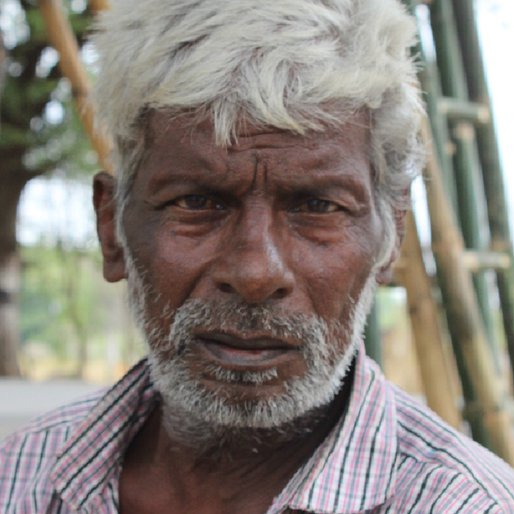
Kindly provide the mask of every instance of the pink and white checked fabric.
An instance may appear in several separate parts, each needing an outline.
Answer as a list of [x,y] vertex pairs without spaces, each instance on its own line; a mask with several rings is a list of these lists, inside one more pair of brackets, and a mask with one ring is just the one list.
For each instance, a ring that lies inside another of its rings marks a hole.
[[[433,414],[386,381],[375,364],[360,351],[356,365],[352,395],[345,415],[307,463],[299,470],[266,513],[304,512],[324,514],[376,513],[420,513],[514,513],[514,470],[482,447],[452,430]],[[150,380],[146,362],[142,361],[110,390],[50,413],[32,423],[29,427],[7,438],[0,447],[0,514],[112,514],[118,512],[118,482],[124,450],[159,400]]]

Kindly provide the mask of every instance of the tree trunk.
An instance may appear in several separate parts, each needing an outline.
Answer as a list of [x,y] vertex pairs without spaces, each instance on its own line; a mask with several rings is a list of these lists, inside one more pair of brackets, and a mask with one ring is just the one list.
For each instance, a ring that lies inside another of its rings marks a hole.
[[[3,42],[2,34],[0,31],[0,97],[3,91],[5,80],[7,65],[7,56]],[[1,124],[1,118],[0,123]],[[0,126],[1,131],[1,125]]]
[[0,218],[0,376],[19,375],[19,368],[17,354],[20,340],[19,331],[19,316],[20,268],[20,260],[16,240],[16,220],[17,208],[22,190],[26,182],[23,178],[9,173],[0,172],[0,204],[2,211]]
[[[2,211],[0,218],[0,376],[11,375],[19,375],[19,369],[17,357],[17,351],[19,340],[18,305],[18,295],[20,287],[20,265],[16,242],[16,213],[21,191],[25,183],[24,181],[12,181],[5,168],[0,170],[0,207]],[[7,57],[0,32],[0,97],[3,91]]]

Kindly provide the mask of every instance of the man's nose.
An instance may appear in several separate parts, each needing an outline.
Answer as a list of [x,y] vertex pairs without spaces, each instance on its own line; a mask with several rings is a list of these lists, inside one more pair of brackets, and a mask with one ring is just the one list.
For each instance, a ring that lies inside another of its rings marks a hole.
[[258,214],[241,216],[231,235],[231,239],[227,246],[222,251],[222,256],[216,267],[213,277],[217,288],[224,293],[237,295],[248,304],[260,304],[270,300],[278,300],[286,297],[292,292],[294,283],[294,275],[288,265],[286,257],[286,242],[280,240],[280,235],[273,225],[272,213],[260,212]]

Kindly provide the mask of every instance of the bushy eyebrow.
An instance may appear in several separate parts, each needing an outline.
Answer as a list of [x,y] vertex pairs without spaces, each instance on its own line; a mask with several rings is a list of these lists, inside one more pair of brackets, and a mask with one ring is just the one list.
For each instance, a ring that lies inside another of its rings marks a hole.
[[[292,198],[301,199],[316,197],[336,198],[342,195],[349,195],[360,204],[366,204],[372,202],[372,193],[367,182],[358,177],[333,173],[324,173],[313,177],[299,176],[282,180],[278,177],[273,180],[270,192],[276,199],[285,201]],[[157,182],[150,181],[147,191],[149,196],[159,196],[159,191],[163,193],[167,190],[173,190],[175,194],[202,194],[217,197],[221,200],[229,202],[250,191],[249,183],[245,181],[238,181],[236,176],[230,180],[224,181],[215,176],[207,174],[195,176],[182,171]]]
[[352,195],[358,202],[367,203],[371,201],[372,195],[371,189],[367,183],[359,178],[346,175],[339,176],[329,175],[327,176],[319,176],[311,180],[296,180],[292,182],[282,183],[279,182],[276,187],[277,193],[280,197],[292,196],[299,197],[335,197],[339,194],[343,193]]

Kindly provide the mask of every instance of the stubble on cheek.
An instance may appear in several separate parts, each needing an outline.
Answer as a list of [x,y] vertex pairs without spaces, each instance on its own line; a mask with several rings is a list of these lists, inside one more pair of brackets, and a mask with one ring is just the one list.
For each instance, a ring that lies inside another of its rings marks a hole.
[[[152,315],[150,311],[155,311],[156,300],[163,301],[138,272],[132,261],[129,265],[129,299],[134,316],[148,343],[150,354],[149,360],[153,379],[169,412],[183,412],[200,424],[220,426],[268,428],[287,423],[313,409],[331,401],[340,388],[348,367],[356,351],[372,297],[374,277],[370,277],[357,302],[348,301],[350,313],[344,324],[336,320],[328,322],[318,317],[280,312],[267,306],[250,306],[239,301],[211,302],[190,299],[174,312],[169,305],[159,306],[159,315]],[[261,372],[233,371],[201,360],[191,353],[195,331],[198,329],[242,333],[259,331],[275,338],[284,338],[297,341],[303,358],[302,365],[294,370],[268,369]],[[251,401],[244,395],[233,394],[236,386],[259,385],[254,390],[275,391],[270,397],[256,395]],[[279,388],[265,388],[270,384],[280,384]],[[205,388],[206,379],[214,386]]]

